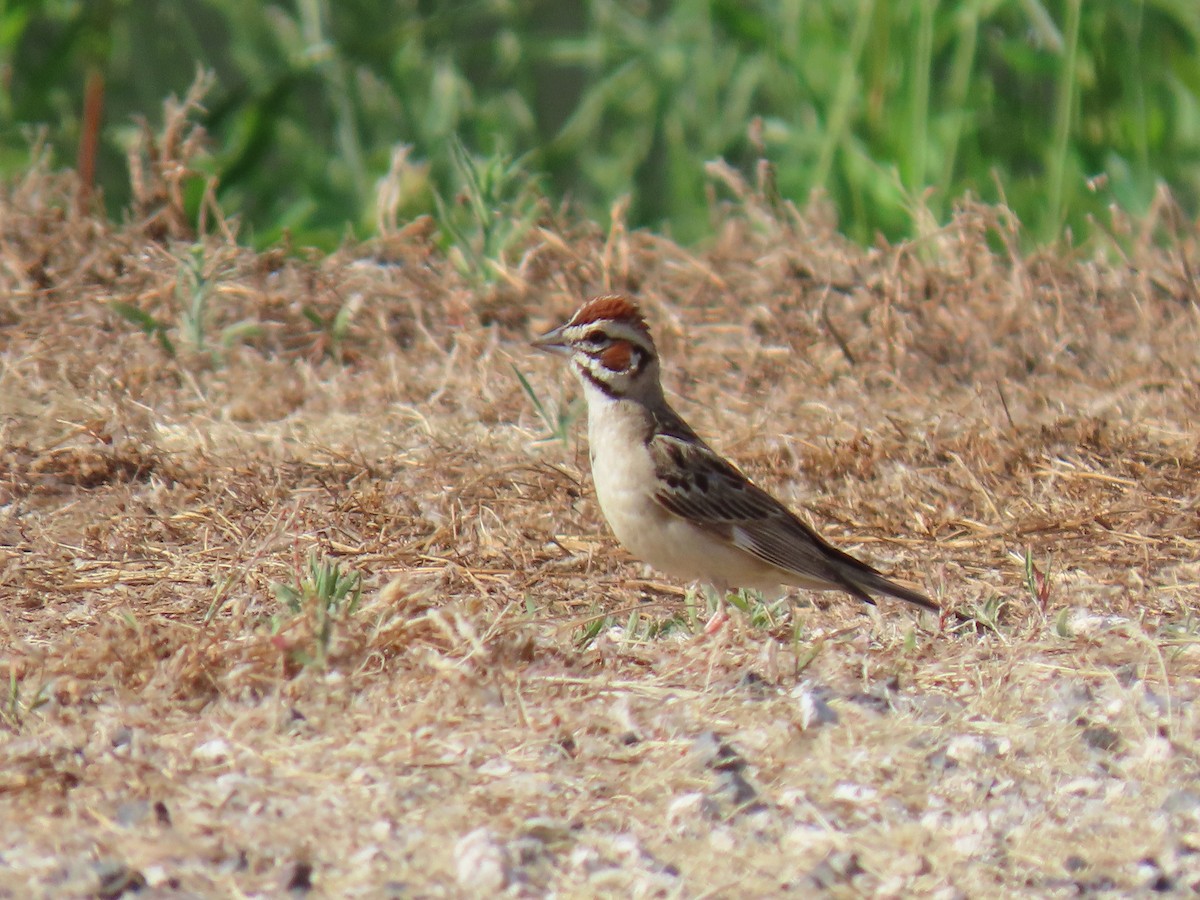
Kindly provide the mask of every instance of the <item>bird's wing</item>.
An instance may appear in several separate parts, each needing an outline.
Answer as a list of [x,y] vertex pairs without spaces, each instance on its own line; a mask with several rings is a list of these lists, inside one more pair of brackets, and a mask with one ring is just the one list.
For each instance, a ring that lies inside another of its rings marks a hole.
[[753,484],[745,476],[696,437],[685,424],[686,431],[659,431],[650,438],[649,446],[661,486],[655,494],[656,501],[667,510],[694,523],[769,564],[790,573],[826,583],[832,588],[839,588],[869,603],[868,590],[886,593],[928,609],[938,608],[926,597],[892,582],[872,567],[830,545],[775,498]]
[[832,565],[842,554],[824,541],[777,500],[753,484],[734,467],[701,442],[681,439],[673,435],[658,433],[650,440],[650,447],[661,486],[656,493],[656,500],[668,510],[716,534],[773,566],[840,585]]

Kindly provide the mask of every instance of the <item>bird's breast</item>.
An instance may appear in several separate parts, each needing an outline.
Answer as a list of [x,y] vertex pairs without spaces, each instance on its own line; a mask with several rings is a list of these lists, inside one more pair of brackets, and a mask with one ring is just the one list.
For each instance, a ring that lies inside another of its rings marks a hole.
[[589,403],[589,435],[592,472],[599,505],[612,531],[624,547],[641,560],[664,573],[686,580],[699,580],[719,585],[756,587],[778,584],[782,579],[741,550],[698,525],[665,509],[654,497],[659,487],[657,472],[646,442],[652,426],[647,416],[638,417],[638,409],[623,410],[617,400],[611,408]]

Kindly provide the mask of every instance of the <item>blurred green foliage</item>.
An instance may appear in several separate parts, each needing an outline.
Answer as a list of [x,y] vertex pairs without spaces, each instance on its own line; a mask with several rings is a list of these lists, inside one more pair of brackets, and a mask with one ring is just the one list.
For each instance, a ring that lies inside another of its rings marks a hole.
[[377,228],[381,179],[393,172],[390,215],[403,218],[437,209],[435,197],[452,198],[465,186],[452,146],[456,137],[479,159],[515,160],[551,196],[568,198],[602,221],[615,198],[629,194],[631,224],[665,228],[682,241],[704,237],[711,221],[704,162],[721,156],[747,171],[760,156],[774,162],[781,194],[802,203],[817,188],[833,200],[846,232],[859,240],[910,235],[945,217],[963,192],[1007,201],[1036,236],[1050,240],[1067,224],[1079,234],[1114,203],[1134,214],[1147,210],[1161,181],[1193,216],[1200,198],[1200,4],[1193,0],[1056,0],[750,0],[586,0],[577,4],[545,0],[299,0],[251,3],[240,0],[10,0],[0,5],[0,175],[10,177],[29,163],[34,130],[42,128],[59,164],[72,166],[80,135],[83,88],[89,72],[103,72],[107,93],[97,177],[111,211],[118,214],[129,198],[124,159],[139,115],[156,121],[165,95],[183,95],[201,67],[216,73],[204,116],[222,208],[242,217],[250,241],[267,245],[288,229],[298,242],[331,247],[349,231],[363,237]]

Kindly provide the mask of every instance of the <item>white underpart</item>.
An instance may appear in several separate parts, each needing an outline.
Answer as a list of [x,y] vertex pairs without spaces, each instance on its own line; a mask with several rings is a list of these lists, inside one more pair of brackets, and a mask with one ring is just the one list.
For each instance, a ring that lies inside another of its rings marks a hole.
[[614,399],[584,379],[583,384],[588,406],[589,437],[592,473],[600,507],[615,536],[629,552],[663,573],[685,580],[706,582],[722,592],[738,586],[771,592],[785,581],[819,589],[833,586],[823,582],[799,583],[794,575],[772,568],[744,551],[663,508],[654,498],[658,483],[650,453],[644,443],[649,427],[649,414],[641,403],[626,399]]

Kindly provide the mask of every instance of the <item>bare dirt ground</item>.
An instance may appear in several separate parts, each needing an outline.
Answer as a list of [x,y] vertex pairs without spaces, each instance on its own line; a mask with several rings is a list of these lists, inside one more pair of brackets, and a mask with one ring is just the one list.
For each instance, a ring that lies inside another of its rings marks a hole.
[[[1200,256],[1195,228],[1170,229],[1166,204],[1119,250],[1022,255],[1003,211],[970,208],[924,242],[865,250],[844,244],[818,212],[798,219],[744,196],[707,250],[692,253],[652,234],[553,224],[534,232],[488,286],[464,281],[418,223],[377,243],[309,259],[184,238],[178,219],[149,207],[123,228],[72,212],[67,181],[34,171],[0,201],[0,661],[0,896],[397,896],[732,897],[795,894],[964,897],[1189,892],[1200,886],[1200,616]],[[715,639],[700,634],[695,598],[632,561],[610,539],[591,492],[582,421],[553,439],[513,370],[521,372],[553,418],[578,392],[562,365],[527,348],[528,337],[568,316],[585,294],[625,290],[642,301],[666,358],[666,385],[680,411],[759,482],[797,506],[832,541],[925,590],[967,621],[922,619],[901,604],[804,595],[739,616]],[[312,558],[361,576],[361,601],[327,609],[302,586]]]

